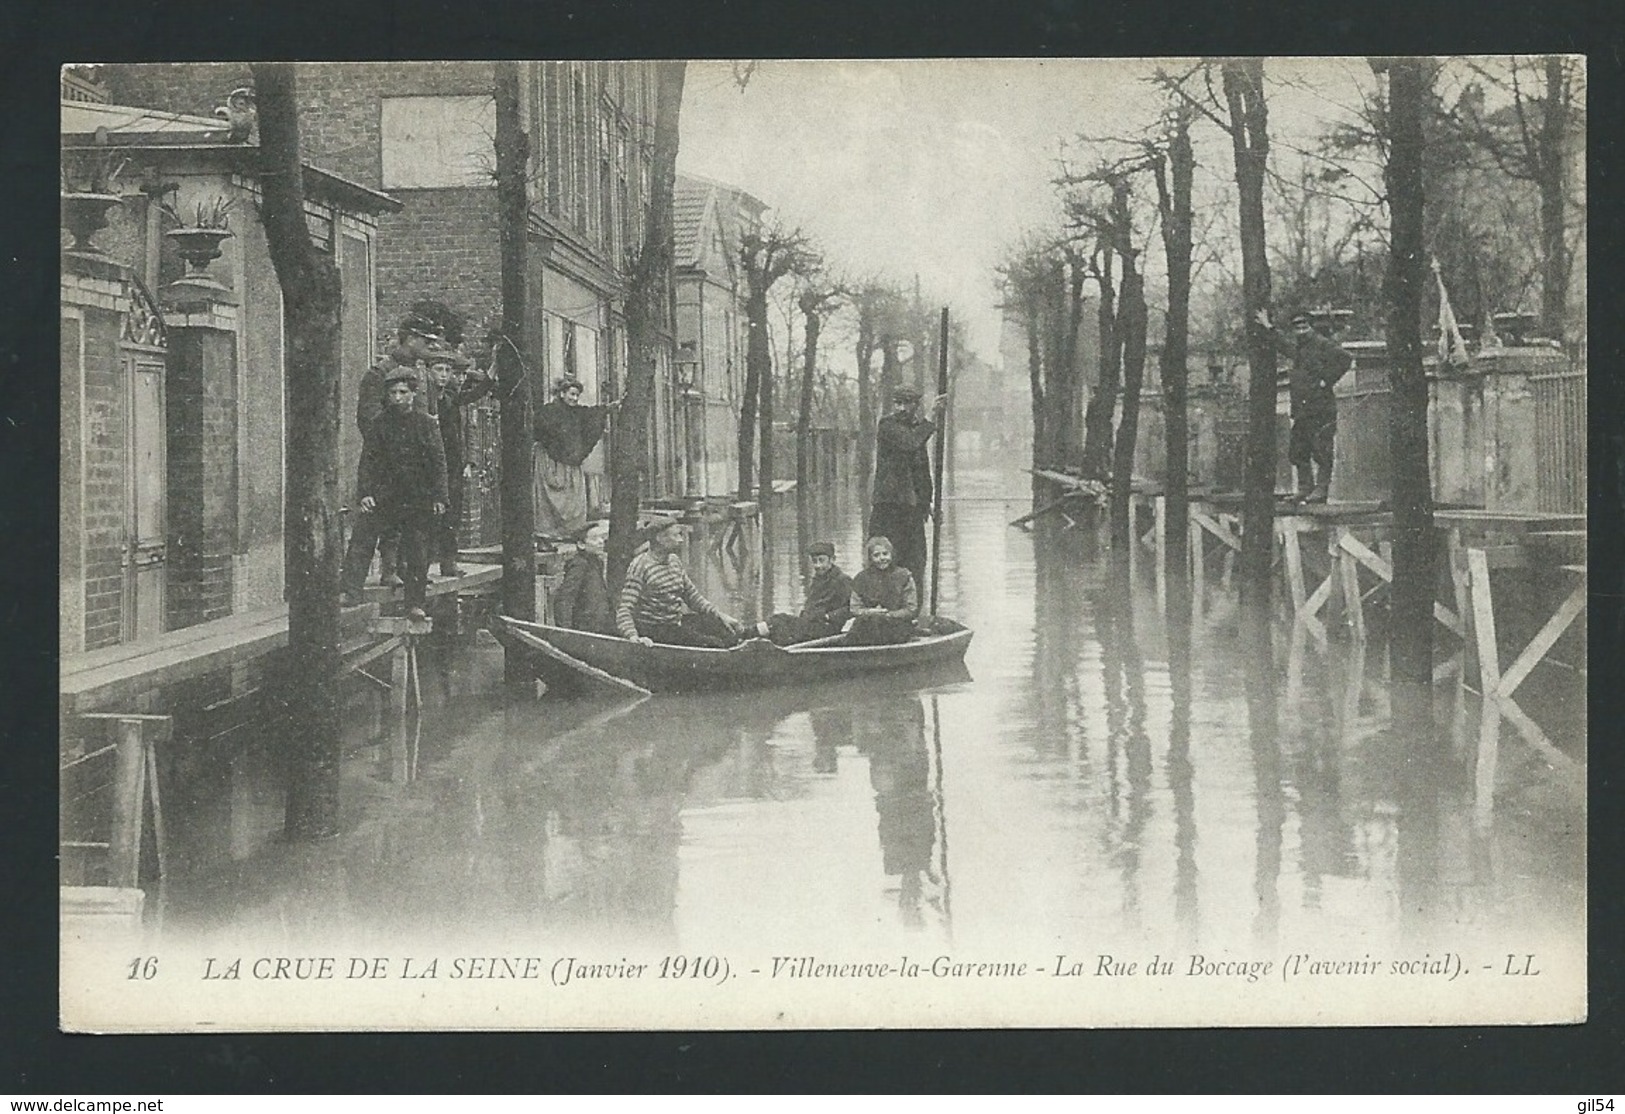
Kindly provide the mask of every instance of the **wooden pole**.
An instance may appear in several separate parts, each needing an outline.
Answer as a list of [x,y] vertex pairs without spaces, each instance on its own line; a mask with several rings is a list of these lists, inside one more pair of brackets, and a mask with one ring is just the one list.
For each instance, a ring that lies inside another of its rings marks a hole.
[[[942,505],[947,419],[948,412],[946,402],[942,414],[938,417],[935,435],[936,453],[934,464],[934,505],[931,555],[930,612],[934,618],[938,609],[941,560]],[[937,394],[947,396],[949,387],[948,357],[949,309],[943,306],[940,318],[940,339],[938,347],[938,369]]]
[[[520,113],[521,83],[518,62],[498,62],[495,74],[496,132],[494,142],[497,176],[501,302],[501,333],[493,355],[499,393],[502,569],[502,612],[525,621],[535,617],[536,569],[532,495],[533,473],[532,385],[527,380],[523,350],[529,317],[527,271],[529,201],[526,180],[530,147]],[[516,654],[504,653],[504,683],[518,690],[533,687],[533,678]]]

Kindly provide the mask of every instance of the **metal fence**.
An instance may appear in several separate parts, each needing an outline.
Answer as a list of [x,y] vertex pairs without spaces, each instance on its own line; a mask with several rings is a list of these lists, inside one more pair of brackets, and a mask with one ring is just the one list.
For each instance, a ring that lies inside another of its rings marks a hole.
[[1585,511],[1587,416],[1586,402],[1587,372],[1583,366],[1573,370],[1530,376],[1529,381],[1535,409],[1538,509],[1542,511],[1579,513]]

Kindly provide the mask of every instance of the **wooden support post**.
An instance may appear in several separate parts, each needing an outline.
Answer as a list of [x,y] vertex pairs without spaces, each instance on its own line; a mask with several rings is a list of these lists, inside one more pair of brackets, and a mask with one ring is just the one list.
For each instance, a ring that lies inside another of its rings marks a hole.
[[1167,603],[1166,582],[1167,522],[1167,496],[1158,494],[1152,498],[1155,563],[1155,579],[1157,599],[1159,610],[1166,613]]
[[1280,523],[1284,553],[1284,560],[1294,617],[1302,616],[1306,600],[1306,593],[1299,533],[1294,520],[1286,519]]
[[1194,610],[1196,618],[1200,619],[1204,611],[1206,578],[1205,547],[1204,539],[1206,531],[1198,520],[1198,514],[1192,512],[1188,526]]
[[120,719],[116,724],[116,765],[110,841],[110,885],[121,888],[138,888],[145,794],[146,762],[142,722],[134,719]]
[[1447,533],[1447,559],[1455,611],[1463,626],[1463,660],[1459,679],[1462,685],[1466,685],[1469,677],[1476,674],[1476,648],[1472,631],[1473,625],[1470,604],[1466,556],[1463,548],[1460,528],[1454,525]]
[[1501,715],[1495,699],[1486,697],[1481,703],[1480,724],[1474,775],[1474,811],[1475,825],[1481,830],[1489,827],[1493,817],[1495,786],[1498,763],[1499,741]]
[[410,645],[404,639],[391,655],[391,713],[390,767],[392,780],[403,783],[409,779],[409,758],[407,751],[408,702],[410,679]]
[[160,882],[166,868],[166,834],[157,779],[156,743],[169,737],[173,724],[171,716],[136,713],[86,713],[80,718],[111,722],[116,733],[111,831],[109,841],[109,885],[120,888],[139,888],[140,862],[146,803],[150,798],[153,808],[155,841]]
[[1582,585],[1571,593],[1502,675],[1499,688],[1502,695],[1510,696],[1584,609],[1586,601],[1586,587]]
[[1480,690],[1485,700],[1493,700],[1501,687],[1497,636],[1493,608],[1493,599],[1488,562],[1484,550],[1476,547],[1467,550],[1468,576],[1475,638],[1479,661]]
[[1363,642],[1366,636],[1363,601],[1359,585],[1358,572],[1359,564],[1353,555],[1339,545],[1336,558],[1340,577],[1344,606],[1353,636],[1356,640]]

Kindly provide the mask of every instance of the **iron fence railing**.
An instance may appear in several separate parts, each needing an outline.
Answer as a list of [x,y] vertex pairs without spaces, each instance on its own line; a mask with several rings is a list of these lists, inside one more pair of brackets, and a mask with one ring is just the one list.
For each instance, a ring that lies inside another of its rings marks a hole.
[[1535,412],[1537,472],[1537,501],[1539,511],[1580,513],[1585,510],[1587,422],[1586,401],[1587,374],[1584,367],[1550,374],[1532,375],[1529,379]]

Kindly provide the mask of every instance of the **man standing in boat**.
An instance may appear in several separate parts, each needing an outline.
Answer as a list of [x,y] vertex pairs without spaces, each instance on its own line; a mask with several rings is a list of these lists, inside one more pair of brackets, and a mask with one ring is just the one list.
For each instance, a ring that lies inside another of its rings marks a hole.
[[674,521],[653,527],[647,550],[637,555],[629,564],[618,600],[616,622],[621,636],[649,647],[655,643],[706,648],[726,648],[737,643],[743,623],[723,613],[701,594],[682,566],[678,555],[686,533],[681,523]]
[[[893,411],[878,422],[869,534],[889,538],[894,546],[896,563],[912,573],[916,587],[923,584],[926,561],[925,521],[932,512],[934,485],[928,445],[937,430],[933,420],[922,416],[922,395],[916,388],[904,385],[892,390]],[[946,403],[946,395],[933,396],[925,408],[935,418]]]

